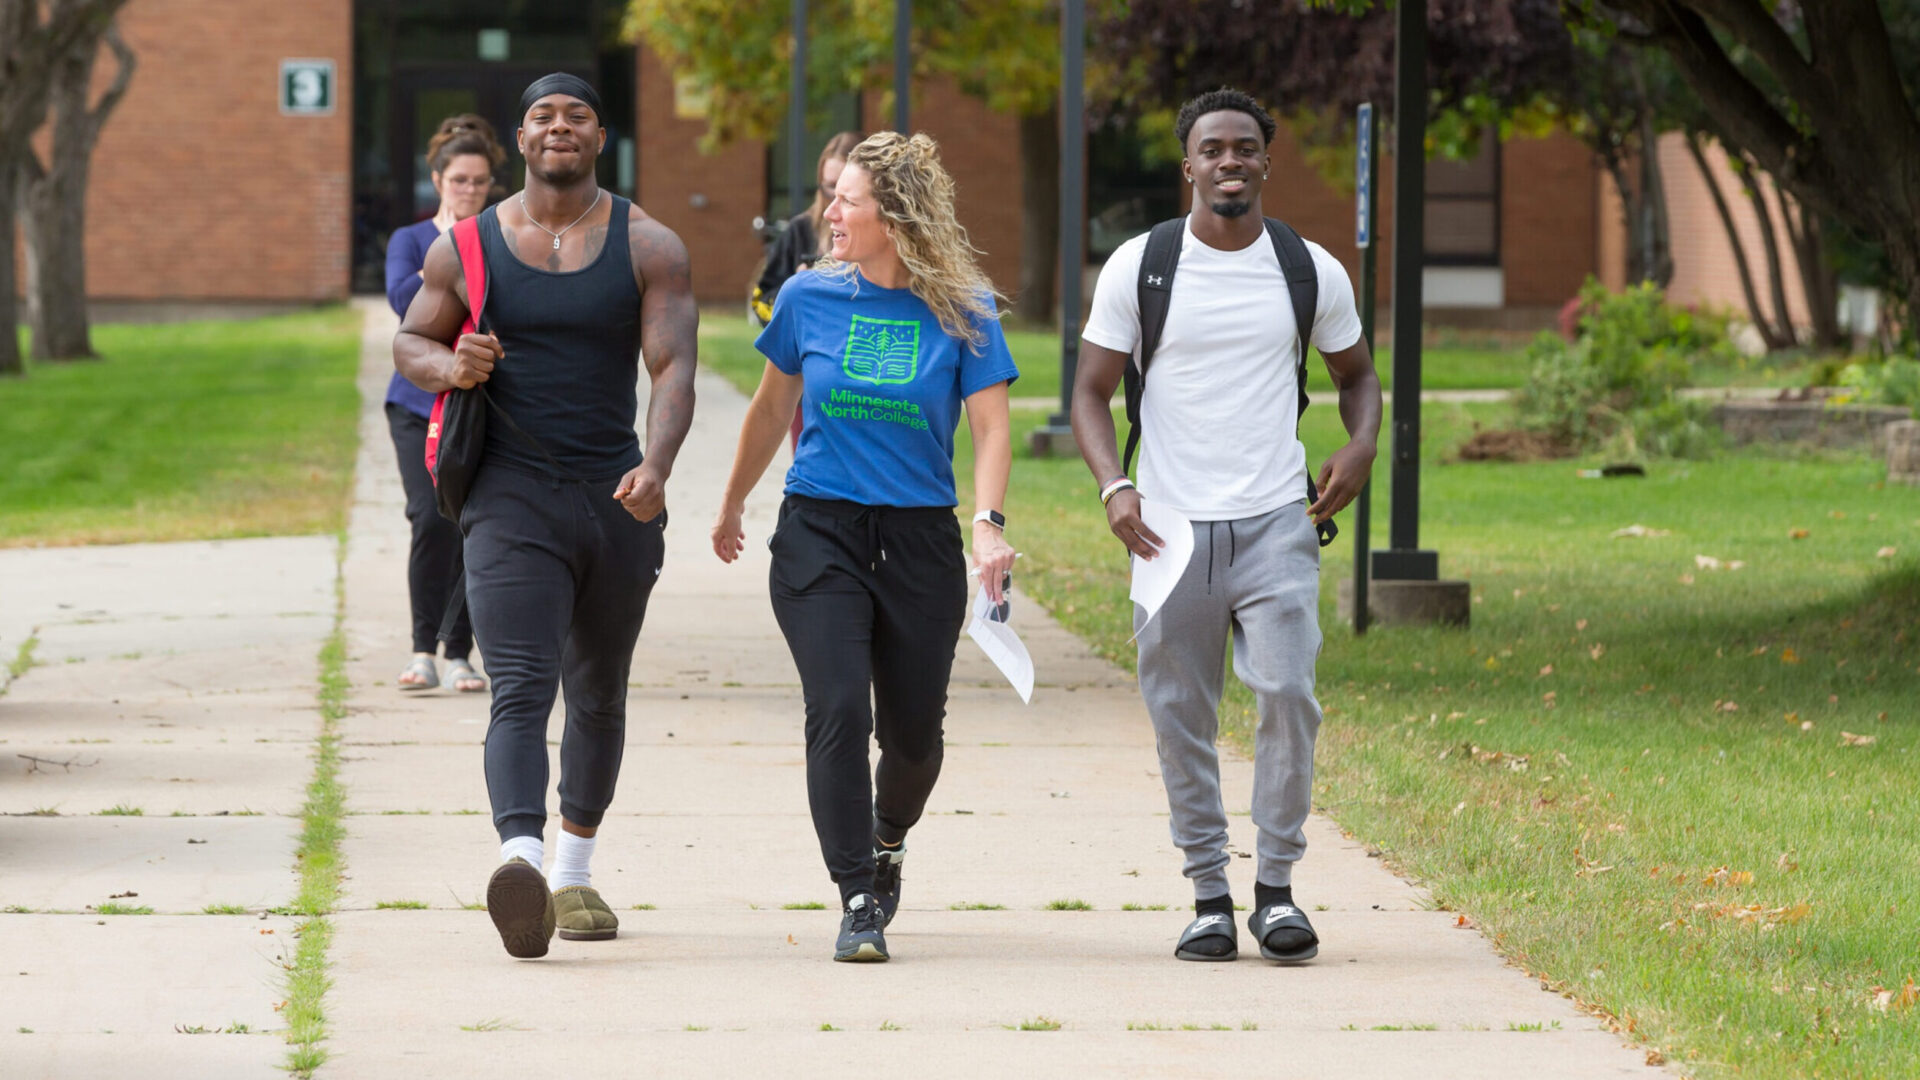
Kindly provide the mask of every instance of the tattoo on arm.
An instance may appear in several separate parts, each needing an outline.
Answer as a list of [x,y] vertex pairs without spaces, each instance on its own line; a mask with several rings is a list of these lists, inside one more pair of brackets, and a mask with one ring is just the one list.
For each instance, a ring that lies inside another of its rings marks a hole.
[[641,292],[641,353],[651,379],[652,393],[648,412],[646,456],[668,473],[690,427],[695,395],[693,384],[697,352],[698,311],[691,288],[690,262],[685,246],[674,232],[648,217],[630,218],[628,237],[634,273]]

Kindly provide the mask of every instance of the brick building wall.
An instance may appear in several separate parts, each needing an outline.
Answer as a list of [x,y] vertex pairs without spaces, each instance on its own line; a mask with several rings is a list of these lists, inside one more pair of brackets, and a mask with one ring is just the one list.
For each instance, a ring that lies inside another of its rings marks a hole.
[[1543,139],[1511,139],[1503,145],[1501,261],[1505,274],[1505,303],[1510,308],[1528,307],[1557,308],[1577,293],[1588,274],[1598,271],[1600,257],[1598,180],[1599,172],[1590,150],[1569,135],[1556,134]]
[[766,204],[764,147],[758,142],[739,142],[712,155],[700,153],[696,147],[707,126],[704,120],[682,120],[675,115],[673,77],[664,62],[643,44],[636,57],[637,201],[648,213],[676,231],[689,249],[695,295],[703,302],[737,304],[743,311],[753,272],[763,252],[750,223],[764,211]]
[[[352,5],[350,0],[321,0],[265,5],[244,0],[146,0],[126,7],[120,17],[123,35],[137,55],[138,66],[129,91],[104,128],[93,162],[87,212],[88,292],[96,300],[311,301],[344,299],[349,292],[351,171]],[[326,116],[282,116],[278,108],[281,58],[330,58],[336,65],[333,114]],[[95,71],[101,87],[111,78],[112,61],[104,55]]]

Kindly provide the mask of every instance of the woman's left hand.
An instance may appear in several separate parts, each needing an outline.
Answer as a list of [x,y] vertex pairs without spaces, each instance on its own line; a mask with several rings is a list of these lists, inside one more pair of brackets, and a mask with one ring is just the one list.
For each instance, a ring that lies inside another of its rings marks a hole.
[[1011,570],[1015,559],[1015,551],[1007,542],[1002,530],[987,522],[974,522],[973,558],[982,586],[990,600],[997,604],[1004,600],[1002,584]]

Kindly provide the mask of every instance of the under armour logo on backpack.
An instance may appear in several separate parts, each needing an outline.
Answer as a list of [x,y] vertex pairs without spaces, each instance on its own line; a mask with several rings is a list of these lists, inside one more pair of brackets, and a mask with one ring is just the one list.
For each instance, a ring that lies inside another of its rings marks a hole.
[[1164,284],[1164,278],[1162,275],[1148,274],[1147,281],[1150,286],[1160,286]]

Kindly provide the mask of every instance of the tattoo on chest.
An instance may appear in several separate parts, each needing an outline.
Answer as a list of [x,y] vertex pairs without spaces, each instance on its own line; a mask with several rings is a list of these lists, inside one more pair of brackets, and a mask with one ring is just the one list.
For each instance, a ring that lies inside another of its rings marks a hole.
[[[501,234],[508,251],[525,264],[539,266],[547,271],[562,272],[577,270],[589,265],[599,256],[606,243],[609,227],[604,224],[587,229],[580,246],[576,247],[572,237],[564,237],[560,248],[554,248],[544,234],[539,239],[543,242],[535,243],[530,239],[523,245],[519,229],[502,227]],[[537,253],[530,259],[529,253]]]

